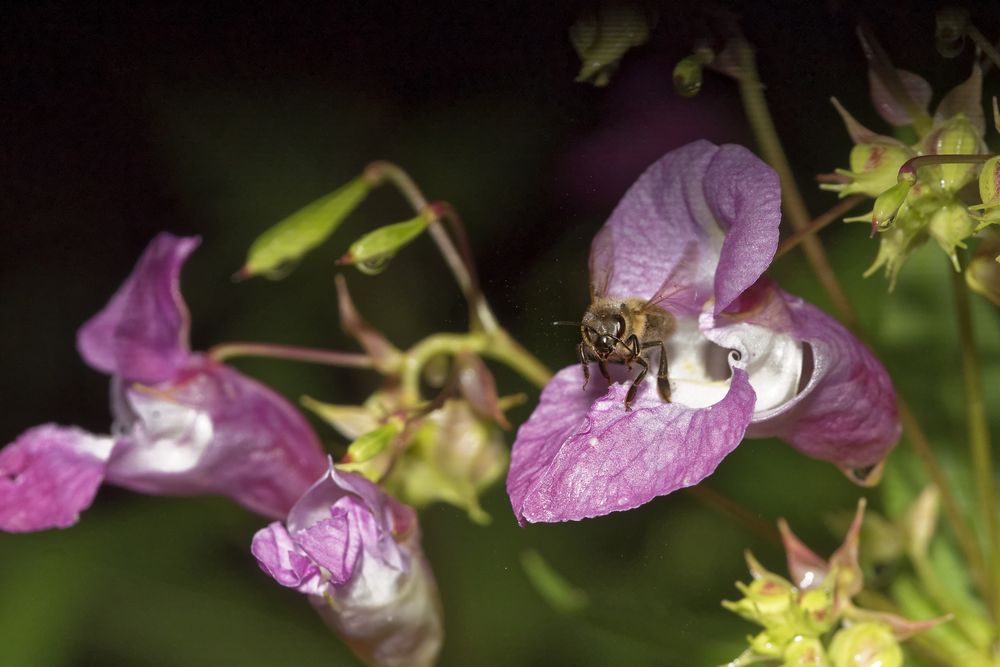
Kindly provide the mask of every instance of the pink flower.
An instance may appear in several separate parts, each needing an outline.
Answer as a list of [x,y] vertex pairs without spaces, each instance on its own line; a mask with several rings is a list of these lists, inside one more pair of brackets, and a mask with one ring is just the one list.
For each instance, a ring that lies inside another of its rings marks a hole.
[[667,154],[648,169],[630,189],[592,243],[590,265],[593,296],[615,300],[637,298],[668,310],[676,320],[676,332],[666,341],[672,402],[663,402],[655,385],[655,362],[628,412],[623,403],[635,372],[612,366],[614,382],[608,386],[598,374],[584,391],[580,364],[560,370],[544,390],[537,408],[517,433],[506,487],[519,523],[575,520],[633,508],[706,478],[745,437],[780,437],[804,453],[851,470],[877,465],[898,439],[900,430],[891,381],[874,356],[836,321],[762,277],[776,251],[780,218],[780,193],[777,175],[745,148],[698,141]]
[[302,497],[291,510],[285,523],[275,522],[253,536],[252,551],[262,569],[282,585],[305,594],[330,627],[367,663],[382,667],[419,667],[434,664],[443,638],[441,610],[436,583],[421,550],[419,528],[414,510],[396,501],[359,474],[336,470],[331,461],[327,472]]
[[28,430],[0,452],[0,530],[16,532],[71,526],[91,503],[102,481],[151,494],[222,494],[251,510],[269,517],[282,517],[326,467],[325,454],[306,420],[285,399],[263,385],[203,355],[191,352],[188,345],[189,316],[179,291],[179,270],[200,240],[161,233],[150,243],[134,270],[106,307],[79,330],[78,347],[87,364],[112,376],[113,435],[93,435],[77,428],[46,424]]

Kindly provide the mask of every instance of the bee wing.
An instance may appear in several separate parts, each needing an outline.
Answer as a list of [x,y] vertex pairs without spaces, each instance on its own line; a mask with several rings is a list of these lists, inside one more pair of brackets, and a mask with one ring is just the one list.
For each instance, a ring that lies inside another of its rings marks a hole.
[[653,296],[647,301],[645,305],[655,305],[674,314],[694,314],[700,311],[701,306],[710,295],[705,292],[704,288],[698,288],[704,281],[698,280],[699,262],[699,248],[694,242],[688,242],[685,247],[680,260],[676,264],[670,274],[664,281]]

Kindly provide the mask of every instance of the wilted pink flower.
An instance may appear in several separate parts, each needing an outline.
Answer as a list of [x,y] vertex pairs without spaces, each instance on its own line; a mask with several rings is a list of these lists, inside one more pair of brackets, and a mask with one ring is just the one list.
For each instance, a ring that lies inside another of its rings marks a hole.
[[179,291],[179,269],[200,240],[161,233],[150,243],[131,274],[106,307],[81,328],[78,335],[78,350],[89,365],[112,376],[113,436],[93,435],[77,428],[48,424],[29,429],[0,452],[0,530],[19,532],[71,526],[91,503],[101,481],[152,494],[224,494],[251,510],[269,517],[282,517],[326,467],[325,454],[306,420],[283,398],[265,386],[201,354],[191,352],[188,345],[189,316]]
[[[590,265],[593,295],[614,299],[639,298],[659,305],[675,315],[678,330],[667,342],[673,402],[662,401],[650,376],[641,386],[629,412],[623,404],[631,379],[608,386],[597,376],[584,391],[579,364],[560,370],[542,393],[538,407],[517,433],[506,487],[519,523],[575,520],[630,509],[707,477],[745,436],[780,437],[808,455],[851,469],[871,467],[881,461],[900,436],[894,392],[887,374],[871,353],[836,321],[762,277],[777,249],[781,197],[777,175],[745,148],[699,141],[667,154],[651,166],[630,189],[592,243]],[[618,380],[628,377],[624,368],[614,367]]]
[[305,594],[330,627],[367,663],[381,667],[418,667],[434,664],[443,636],[441,611],[436,582],[420,547],[420,534],[415,511],[392,498],[359,474],[337,470],[330,462],[328,472],[302,496],[289,513],[285,524],[276,521],[253,536],[252,551],[262,569],[279,583]]

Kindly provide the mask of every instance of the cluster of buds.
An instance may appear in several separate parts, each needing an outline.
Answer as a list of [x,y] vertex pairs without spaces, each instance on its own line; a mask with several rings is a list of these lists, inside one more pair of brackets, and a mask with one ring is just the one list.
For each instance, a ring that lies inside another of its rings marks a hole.
[[455,355],[441,374],[433,360],[425,365],[424,381],[439,388],[438,398],[431,402],[424,401],[404,377],[406,370],[419,366],[424,353],[419,348],[403,353],[359,315],[341,276],[337,282],[342,325],[347,333],[355,337],[385,377],[385,384],[360,405],[330,404],[306,397],[302,403],[351,442],[338,468],[359,473],[382,486],[406,504],[419,508],[439,500],[466,510],[472,520],[483,525],[491,519],[478,503],[481,492],[498,480],[507,468],[508,456],[501,429],[510,427],[502,411],[512,401],[499,398],[492,374],[479,356],[465,350]]
[[961,270],[957,253],[976,232],[978,214],[963,199],[963,189],[979,176],[989,181],[997,163],[980,168],[983,161],[985,124],[982,108],[982,74],[978,64],[974,64],[969,78],[944,96],[932,117],[927,110],[932,90],[927,82],[912,72],[892,68],[880,51],[862,35],[862,41],[871,66],[869,73],[872,100],[881,117],[893,126],[913,128],[917,141],[908,143],[894,137],[878,134],[862,125],[834,99],[834,104],[855,144],[851,152],[849,170],[839,169],[820,188],[840,193],[841,197],[859,194],[875,198],[872,212],[846,221],[870,221],[873,235],[881,231],[881,241],[878,253],[866,276],[884,268],[892,286],[909,255],[930,238],[949,256],[957,272]]
[[749,648],[726,667],[734,667],[767,661],[787,667],[806,666],[856,667],[865,666],[897,667],[903,664],[901,641],[944,620],[911,621],[895,615],[859,608],[851,601],[863,589],[863,577],[858,558],[860,535],[865,505],[862,499],[843,543],[828,560],[820,558],[800,541],[783,521],[779,524],[787,555],[791,581],[767,570],[748,551],[746,558],[753,580],[750,584],[736,584],[743,596],[739,601],[723,601],[723,607],[764,628],[757,635],[748,637]]

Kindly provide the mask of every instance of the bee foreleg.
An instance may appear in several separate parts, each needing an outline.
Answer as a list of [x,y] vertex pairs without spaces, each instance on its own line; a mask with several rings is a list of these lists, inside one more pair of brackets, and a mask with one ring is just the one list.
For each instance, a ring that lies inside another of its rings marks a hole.
[[584,381],[582,389],[586,391],[590,378],[590,369],[589,364],[591,360],[583,343],[581,341],[577,346],[579,360],[581,364],[584,378]]
[[627,368],[631,369],[631,362],[637,358],[640,354],[640,344],[637,337],[633,334],[623,344],[629,354],[625,359],[625,363]]
[[628,391],[624,402],[626,411],[631,411],[631,404],[634,399],[638,389],[648,371],[648,363],[641,355],[637,355],[633,359],[640,364],[642,368],[634,380]]
[[666,402],[671,402],[671,392],[669,378],[668,360],[664,343],[661,341],[653,341],[642,344],[644,349],[660,346],[660,353],[659,366],[657,376],[657,385],[658,391],[662,399]]

